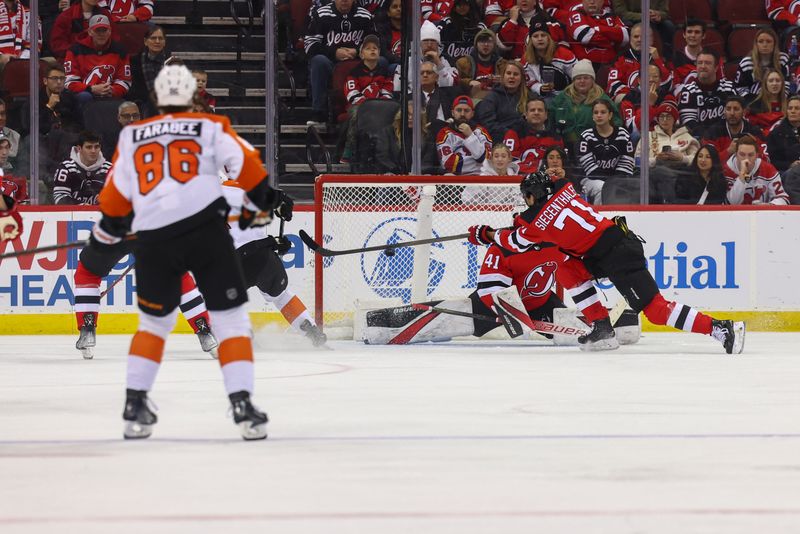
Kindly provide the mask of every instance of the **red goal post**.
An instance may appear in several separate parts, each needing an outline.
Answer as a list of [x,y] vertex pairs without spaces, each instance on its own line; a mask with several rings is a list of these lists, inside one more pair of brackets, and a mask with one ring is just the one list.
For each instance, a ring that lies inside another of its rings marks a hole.
[[[511,226],[514,214],[526,208],[519,191],[520,176],[320,175],[315,183],[315,240],[327,248],[348,249],[465,233],[472,224],[487,224],[497,227]],[[398,248],[392,257],[380,252],[373,252],[314,259],[316,319],[319,325],[352,327],[355,310],[397,305],[433,299],[464,297],[475,289],[477,274],[484,250],[463,239],[423,246]]]

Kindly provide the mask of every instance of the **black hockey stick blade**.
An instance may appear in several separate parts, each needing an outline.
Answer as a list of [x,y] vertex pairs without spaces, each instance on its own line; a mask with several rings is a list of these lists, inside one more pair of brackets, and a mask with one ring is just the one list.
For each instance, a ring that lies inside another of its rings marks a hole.
[[83,240],[77,241],[29,249],[27,249],[5,253],[0,255],[0,260],[2,259],[23,256],[63,249],[80,248],[84,247],[89,244],[89,240]]
[[417,240],[402,242],[393,244],[377,245],[363,248],[339,250],[333,250],[323,247],[312,239],[304,230],[300,230],[299,234],[302,240],[310,250],[324,257],[364,253],[366,252],[392,250],[399,248],[408,247],[454,240],[468,239],[469,235],[468,233]]

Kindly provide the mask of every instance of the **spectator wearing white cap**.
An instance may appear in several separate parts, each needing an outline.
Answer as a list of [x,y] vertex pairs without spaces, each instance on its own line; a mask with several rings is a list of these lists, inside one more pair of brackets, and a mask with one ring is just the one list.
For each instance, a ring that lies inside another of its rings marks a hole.
[[[441,54],[441,47],[440,30],[436,25],[426,20],[421,27],[420,33],[422,61],[433,63],[438,78],[437,82],[439,87],[451,87],[458,84],[459,78],[457,69],[451,65]],[[395,70],[394,85],[394,91],[398,92],[401,90],[400,69]],[[413,69],[409,69],[409,91],[413,78]]]

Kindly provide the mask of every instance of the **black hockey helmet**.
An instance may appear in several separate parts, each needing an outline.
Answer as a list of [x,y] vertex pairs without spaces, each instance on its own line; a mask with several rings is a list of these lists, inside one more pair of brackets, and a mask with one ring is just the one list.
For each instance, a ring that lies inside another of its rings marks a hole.
[[537,202],[553,194],[555,189],[554,184],[550,176],[544,171],[537,171],[537,172],[526,175],[520,184],[520,189],[523,196],[532,195]]

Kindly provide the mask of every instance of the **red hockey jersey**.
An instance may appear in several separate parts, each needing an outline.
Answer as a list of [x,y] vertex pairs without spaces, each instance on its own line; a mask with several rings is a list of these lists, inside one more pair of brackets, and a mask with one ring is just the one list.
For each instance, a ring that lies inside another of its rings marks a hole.
[[512,253],[496,245],[492,245],[486,252],[477,279],[477,293],[483,303],[489,308],[493,308],[492,295],[512,285],[516,286],[526,310],[531,311],[537,309],[546,303],[555,287],[557,269],[568,256],[555,247],[546,247],[539,250],[532,250],[523,254]]
[[547,149],[553,146],[558,146],[564,149],[564,143],[561,136],[553,132],[547,130],[537,131],[531,131],[530,129],[520,132],[510,128],[507,132],[503,140],[504,144],[509,148],[513,157],[519,160],[519,172],[525,174],[538,171],[541,161]]
[[154,8],[153,0],[106,0],[100,3],[101,6],[106,7],[112,12],[112,22],[118,22],[122,18],[128,15],[133,14],[138,22],[150,20],[153,16]]
[[571,255],[580,257],[587,253],[596,243],[605,230],[614,225],[613,221],[594,211],[591,205],[580,197],[571,183],[566,180],[555,181],[556,192],[546,202],[532,206],[517,217],[515,228],[498,230],[495,235],[495,243],[512,252],[527,252],[534,244],[547,242],[556,244],[560,249]]
[[110,40],[103,50],[94,49],[92,38],[88,35],[78,40],[68,51],[64,63],[66,77],[65,88],[74,93],[79,93],[85,91],[92,86],[107,82],[112,84],[113,98],[123,98],[130,89],[131,77],[131,69],[127,54],[120,44]]
[[613,62],[622,46],[629,42],[629,31],[620,18],[612,14],[606,14],[594,16],[586,13],[582,8],[570,13],[567,30],[570,47],[578,59],[588,59],[594,63],[609,63]]
[[392,99],[393,80],[389,73],[387,68],[378,64],[374,69],[370,69],[363,61],[352,69],[345,80],[344,89],[348,109],[352,106],[371,99]]

